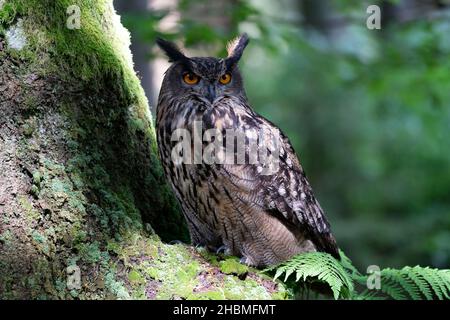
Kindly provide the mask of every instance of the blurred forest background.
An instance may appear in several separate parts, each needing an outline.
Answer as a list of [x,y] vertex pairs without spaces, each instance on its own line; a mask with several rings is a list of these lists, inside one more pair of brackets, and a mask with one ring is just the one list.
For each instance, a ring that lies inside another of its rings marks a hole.
[[[240,64],[244,75],[247,94],[254,109],[278,125],[291,139],[316,193],[328,216],[339,245],[362,271],[373,264],[383,267],[399,267],[418,264],[447,268],[450,264],[450,1],[423,0],[372,1],[282,0],[114,0],[125,26],[131,31],[135,62],[154,112],[162,76],[169,64],[153,44],[157,35],[176,41],[191,55],[225,55],[226,42],[242,32],[247,32],[252,39]],[[367,7],[375,3],[381,7],[381,30],[370,30],[366,27]]]

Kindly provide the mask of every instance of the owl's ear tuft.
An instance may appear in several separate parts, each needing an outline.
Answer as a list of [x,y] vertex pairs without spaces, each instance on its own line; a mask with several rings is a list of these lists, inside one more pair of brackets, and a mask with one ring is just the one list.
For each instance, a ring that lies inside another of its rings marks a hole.
[[156,41],[157,45],[163,50],[168,57],[170,62],[177,62],[183,60],[183,61],[188,59],[178,47],[177,45],[172,42],[166,40],[161,38],[157,38]]
[[226,60],[228,65],[231,66],[236,64],[240,59],[242,55],[244,50],[248,44],[249,43],[249,39],[248,35],[245,33],[232,40],[229,43],[227,47],[228,56]]

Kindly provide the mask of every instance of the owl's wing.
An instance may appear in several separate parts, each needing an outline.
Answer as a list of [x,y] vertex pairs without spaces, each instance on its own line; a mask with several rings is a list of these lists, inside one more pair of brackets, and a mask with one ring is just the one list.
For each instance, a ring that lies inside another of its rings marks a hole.
[[273,157],[268,159],[276,159],[275,168],[266,168],[272,161],[266,161],[266,166],[255,164],[237,165],[221,166],[223,172],[236,187],[235,192],[251,194],[247,199],[252,199],[254,205],[288,225],[302,232],[305,237],[313,242],[318,251],[328,252],[339,259],[338,247],[330,229],[330,226],[320,205],[314,196],[312,189],[300,164],[293,148],[287,137],[271,122],[255,113],[244,101],[234,101],[231,97],[204,115],[203,120],[207,128],[214,128],[222,130],[226,128],[233,128],[244,132],[246,141],[245,153],[248,161],[255,151],[249,148],[249,141],[256,139],[263,140],[263,148]]
[[[261,118],[261,127],[269,132],[273,139],[279,139],[277,160],[278,159],[278,169],[273,174],[261,175],[261,189],[263,194],[265,211],[286,223],[299,228],[306,237],[313,242],[318,251],[323,251],[329,253],[339,260],[339,254],[337,244],[331,232],[329,223],[320,205],[314,196],[313,191],[299,162],[296,154],[288,138],[274,125],[264,118]],[[273,142],[268,141],[269,145]]]

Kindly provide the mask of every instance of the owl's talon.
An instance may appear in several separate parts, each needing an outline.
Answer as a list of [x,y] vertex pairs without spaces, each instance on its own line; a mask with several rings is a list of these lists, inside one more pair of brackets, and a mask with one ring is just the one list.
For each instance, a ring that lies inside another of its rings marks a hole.
[[216,254],[226,254],[227,250],[228,251],[226,246],[224,245],[220,246],[216,251]]
[[255,267],[256,265],[252,260],[247,257],[244,256],[240,258],[240,263],[250,267]]

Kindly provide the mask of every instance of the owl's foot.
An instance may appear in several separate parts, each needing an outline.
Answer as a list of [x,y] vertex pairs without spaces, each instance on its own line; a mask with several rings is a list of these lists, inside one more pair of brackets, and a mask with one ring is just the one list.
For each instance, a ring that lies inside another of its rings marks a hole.
[[243,256],[242,258],[241,256],[240,263],[246,265],[250,267],[257,267],[257,263],[252,259],[246,256]]
[[231,251],[229,250],[227,246],[223,245],[221,246],[220,247],[216,249],[216,254],[218,254],[231,255]]

